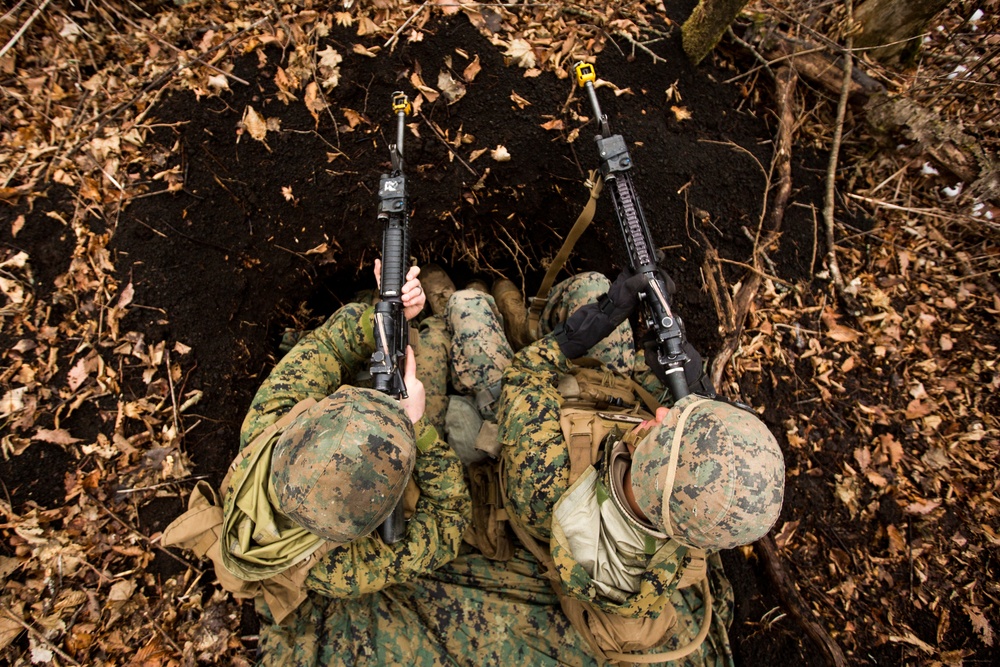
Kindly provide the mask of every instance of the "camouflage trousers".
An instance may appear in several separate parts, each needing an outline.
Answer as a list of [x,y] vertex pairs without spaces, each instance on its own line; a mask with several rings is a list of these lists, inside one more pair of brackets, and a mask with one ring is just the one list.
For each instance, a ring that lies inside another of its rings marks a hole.
[[[444,316],[451,338],[452,384],[460,394],[473,395],[499,384],[504,370],[513,359],[513,351],[505,335],[501,315],[492,296],[478,290],[461,290],[455,292],[449,299]],[[540,319],[540,334],[546,335],[581,307],[594,302],[610,288],[610,281],[602,274],[595,272],[585,272],[558,283],[552,290]],[[632,332],[628,322],[624,322],[611,334],[589,350],[588,356],[595,358],[619,373],[626,374],[632,372],[636,355]]]
[[439,434],[444,434],[444,425],[448,399],[447,393],[449,358],[451,351],[451,337],[443,318],[431,315],[420,322],[417,348],[415,353],[417,378],[423,383],[426,396],[425,419],[436,428]]
[[[324,665],[381,666],[405,665],[415,667],[503,665],[597,667],[600,663],[591,656],[586,642],[568,622],[538,562],[522,547],[508,563],[494,562],[467,548],[456,560],[411,582],[398,584],[380,592],[353,599],[332,599],[313,593],[281,626],[274,623],[266,605],[259,601],[261,665],[287,667],[317,667]],[[714,600],[713,632],[697,652],[670,665],[674,667],[732,667],[732,656],[725,629],[732,617],[733,595],[716,554],[709,559],[709,574]],[[697,620],[704,617],[700,595],[693,589],[683,589],[671,597],[681,623],[675,638],[658,650],[670,650],[686,644],[698,633]]]

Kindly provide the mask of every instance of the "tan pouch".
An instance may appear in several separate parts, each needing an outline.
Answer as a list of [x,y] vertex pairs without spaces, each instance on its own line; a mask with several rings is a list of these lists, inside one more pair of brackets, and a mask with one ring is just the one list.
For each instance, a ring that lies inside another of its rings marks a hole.
[[483,555],[492,560],[509,561],[513,554],[513,544],[507,529],[508,516],[503,504],[497,463],[493,461],[485,461],[468,467],[472,505],[472,520],[464,536],[465,541],[479,550]]

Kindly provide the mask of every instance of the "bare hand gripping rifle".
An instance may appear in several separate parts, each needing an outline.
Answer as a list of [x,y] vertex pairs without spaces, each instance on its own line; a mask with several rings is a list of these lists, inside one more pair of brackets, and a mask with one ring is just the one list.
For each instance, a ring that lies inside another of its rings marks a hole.
[[[402,301],[402,288],[405,282],[409,258],[409,214],[405,176],[403,172],[403,147],[405,118],[411,112],[411,105],[405,93],[395,92],[392,98],[392,108],[397,114],[396,142],[389,147],[392,165],[391,173],[381,175],[378,194],[378,218],[383,224],[383,236],[380,284],[380,300],[375,307],[374,318],[375,350],[370,359],[370,371],[375,389],[399,399],[407,397],[404,379],[407,347],[409,343],[409,329]],[[402,499],[379,528],[384,543],[393,544],[403,537],[405,529],[403,503]]]
[[690,359],[683,349],[685,341],[679,322],[671,310],[665,281],[658,270],[656,250],[630,172],[633,164],[623,135],[611,133],[607,116],[602,113],[593,83],[596,78],[594,66],[580,61],[574,68],[578,85],[585,88],[600,128],[600,134],[595,137],[601,161],[600,166],[606,189],[611,191],[616,216],[626,245],[631,271],[646,276],[648,287],[640,296],[643,306],[645,324],[655,333],[658,361],[665,371],[667,386],[676,401],[690,393],[683,366]]

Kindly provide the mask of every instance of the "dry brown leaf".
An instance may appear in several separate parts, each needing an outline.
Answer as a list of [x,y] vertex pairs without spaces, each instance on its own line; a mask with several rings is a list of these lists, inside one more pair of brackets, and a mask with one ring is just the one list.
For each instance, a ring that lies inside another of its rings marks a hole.
[[248,105],[245,110],[243,117],[243,126],[250,134],[252,138],[266,145],[266,140],[267,126],[264,118],[254,110],[252,106]]
[[469,161],[470,163],[473,162],[489,150],[488,148],[483,148],[481,149],[472,151]]
[[928,514],[939,507],[941,505],[941,501],[933,501],[921,500],[913,502],[906,506],[905,512],[909,514],[920,515],[924,515]]
[[906,542],[898,528],[894,525],[890,524],[886,528],[889,544],[890,551],[894,553],[900,553],[905,552],[906,546]]
[[438,87],[445,97],[447,104],[450,105],[455,103],[461,99],[466,93],[466,87],[460,82],[455,79],[448,70],[441,70],[439,74],[437,82]]
[[358,18],[358,25],[357,36],[363,36],[378,33],[379,28],[371,19],[366,16],[363,16]]
[[973,628],[980,636],[980,638],[985,645],[993,647],[993,633],[992,628],[988,620],[978,607],[973,606],[966,609]]
[[432,103],[436,101],[440,95],[440,93],[426,84],[423,80],[419,72],[415,71],[411,74],[410,80],[411,84],[426,98],[428,102]]
[[463,72],[463,77],[467,83],[472,83],[481,70],[480,59],[477,53],[471,63],[467,65]]
[[536,65],[536,57],[530,44],[526,41],[519,38],[514,38],[508,46],[504,54],[512,59],[514,63],[523,68],[534,68]]
[[56,429],[52,430],[46,429],[40,429],[32,436],[32,440],[40,441],[60,445],[68,445],[82,441],[72,436],[64,429]]
[[915,420],[927,416],[932,412],[933,408],[931,404],[922,402],[920,399],[913,399],[907,406],[904,415],[907,420]]
[[528,106],[531,106],[531,103],[527,100],[513,91],[512,92],[510,98],[519,108],[519,109],[523,109]]
[[340,109],[347,120],[350,129],[355,129],[362,121],[362,117],[360,113],[348,108]]
[[7,646],[25,630],[21,624],[11,619],[3,612],[0,616],[0,651]]
[[505,146],[499,144],[496,148],[491,151],[491,158],[498,162],[506,162],[511,160],[511,156]]
[[671,106],[671,110],[674,115],[676,120],[679,122],[690,119],[692,115],[685,107]]
[[371,58],[377,57],[378,52],[381,51],[381,47],[375,46],[368,48],[361,44],[354,44],[352,50],[353,53]]
[[826,333],[827,337],[839,342],[853,342],[857,340],[861,337],[860,333],[836,322],[838,315],[828,309],[822,314],[821,319],[828,329]]
[[564,130],[564,122],[560,119],[553,119],[540,125],[540,127],[548,131],[559,130]]
[[314,80],[306,86],[304,98],[304,102],[307,108],[313,117],[315,122],[319,123],[319,113],[326,109],[327,105],[324,99],[319,93],[319,87]]

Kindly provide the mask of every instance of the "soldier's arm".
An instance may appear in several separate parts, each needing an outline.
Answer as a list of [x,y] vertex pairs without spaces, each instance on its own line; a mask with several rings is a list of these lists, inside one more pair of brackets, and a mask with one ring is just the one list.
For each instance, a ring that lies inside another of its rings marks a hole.
[[471,503],[460,460],[425,419],[418,421],[418,454],[413,474],[421,493],[415,511],[407,525],[405,538],[393,546],[386,545],[375,533],[329,552],[310,571],[306,584],[313,591],[335,598],[350,598],[375,592],[395,583],[401,583],[439,567],[456,557],[471,515]]
[[307,398],[323,399],[365,367],[374,349],[374,337],[372,327],[372,307],[359,304],[348,304],[339,309],[322,325],[302,338],[275,366],[256,394],[241,428],[241,448],[247,445],[265,428],[279,419],[299,402]]
[[538,537],[548,540],[552,510],[557,499],[569,488],[569,467],[568,452],[559,423],[561,398],[558,392],[558,375],[570,373],[570,363],[551,334],[518,352],[504,373],[498,411],[499,440],[503,445],[502,454],[506,470],[506,491],[513,510],[525,526]]

